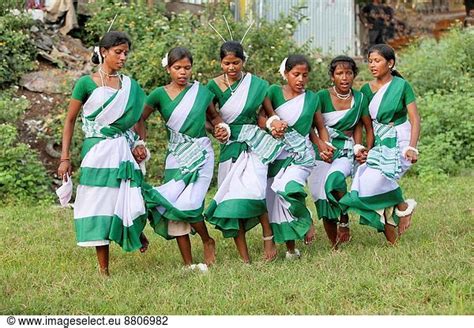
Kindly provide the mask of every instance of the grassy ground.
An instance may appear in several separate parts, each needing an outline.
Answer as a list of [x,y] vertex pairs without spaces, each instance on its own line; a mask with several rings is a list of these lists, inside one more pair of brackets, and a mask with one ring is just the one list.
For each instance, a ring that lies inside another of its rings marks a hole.
[[[75,245],[71,210],[54,207],[4,207],[0,209],[0,261],[0,314],[281,314],[474,314],[473,293],[473,202],[472,193],[473,177],[461,177],[433,184],[406,177],[403,182],[406,196],[415,197],[419,203],[414,219],[413,226],[396,247],[387,246],[382,235],[352,220],[353,241],[337,252],[331,251],[320,222],[316,223],[317,239],[312,246],[297,245],[303,251],[301,260],[289,263],[283,259],[284,247],[279,245],[280,259],[267,265],[261,260],[262,246],[259,228],[249,234],[250,251],[254,259],[253,265],[244,265],[239,260],[232,240],[224,240],[216,230],[211,229],[211,234],[216,238],[218,247],[218,263],[206,274],[182,271],[178,249],[174,241],[165,241],[146,228],[151,243],[148,253],[125,254],[114,244],[111,254],[111,278],[105,279],[98,276],[94,249],[79,248]],[[202,248],[196,235],[193,242],[196,263],[202,261]]]

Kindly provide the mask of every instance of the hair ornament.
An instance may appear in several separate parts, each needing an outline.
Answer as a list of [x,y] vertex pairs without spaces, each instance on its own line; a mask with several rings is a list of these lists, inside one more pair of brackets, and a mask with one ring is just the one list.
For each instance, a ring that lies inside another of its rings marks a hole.
[[168,51],[162,59],[161,62],[162,67],[165,68],[168,66]]
[[285,57],[281,63],[280,65],[279,72],[283,79],[286,80],[287,80],[286,76],[285,75],[286,65],[288,58],[289,57]]

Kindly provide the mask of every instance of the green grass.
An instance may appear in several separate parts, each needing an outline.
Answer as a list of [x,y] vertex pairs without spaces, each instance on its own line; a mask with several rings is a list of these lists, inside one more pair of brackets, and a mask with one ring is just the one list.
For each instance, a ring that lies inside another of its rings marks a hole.
[[[174,241],[166,241],[156,235],[147,226],[146,231],[151,243],[147,253],[123,253],[117,245],[111,247],[111,278],[105,279],[97,275],[95,250],[76,247],[73,230],[72,211],[55,207],[13,206],[0,208],[1,227],[0,314],[219,314],[474,314],[473,297],[473,200],[471,187],[474,183],[474,177],[460,177],[435,183],[423,183],[415,178],[407,177],[403,181],[406,196],[416,198],[419,204],[412,227],[395,247],[387,246],[383,235],[352,220],[353,241],[337,252],[331,251],[320,221],[316,223],[317,239],[311,247],[297,244],[303,255],[301,261],[287,262],[283,259],[284,247],[279,245],[280,258],[276,261],[267,265],[261,260],[262,246],[259,228],[249,234],[250,251],[254,260],[252,266],[240,263],[232,240],[223,240],[219,232],[211,228],[211,234],[216,238],[218,247],[217,264],[206,274],[183,271],[177,246]],[[192,239],[196,263],[202,261],[202,250],[199,239],[196,235]]]

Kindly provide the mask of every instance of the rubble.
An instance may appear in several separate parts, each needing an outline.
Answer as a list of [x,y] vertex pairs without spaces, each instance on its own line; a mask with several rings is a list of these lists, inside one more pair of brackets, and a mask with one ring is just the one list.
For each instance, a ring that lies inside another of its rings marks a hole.
[[74,71],[72,70],[64,71],[60,69],[47,69],[49,70],[36,71],[23,75],[20,81],[20,85],[31,91],[49,94],[66,94],[70,93],[74,81],[85,73],[82,71]]
[[63,35],[47,28],[45,24],[37,21],[36,25],[32,26],[30,30],[33,38],[32,42],[37,47],[39,55],[44,59],[59,67],[76,70],[85,70],[90,72],[91,68],[89,61],[92,50],[83,46],[81,41],[68,35]]

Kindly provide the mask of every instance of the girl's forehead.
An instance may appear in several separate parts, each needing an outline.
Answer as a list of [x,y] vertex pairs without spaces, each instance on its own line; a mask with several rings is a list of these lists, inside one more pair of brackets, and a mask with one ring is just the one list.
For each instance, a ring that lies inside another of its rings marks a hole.
[[111,49],[115,49],[128,50],[129,48],[129,47],[128,43],[124,43],[122,44],[121,44],[111,47]]
[[240,60],[242,60],[238,57],[233,53],[229,53],[221,60],[229,61]]
[[191,65],[191,62],[189,58],[185,57],[185,58],[180,59],[174,62],[173,65],[181,65],[185,66],[186,65]]
[[379,52],[375,51],[374,51],[369,54],[369,58],[381,58],[385,59],[384,58]]
[[338,70],[351,70],[351,71],[353,70],[351,64],[348,62],[339,62],[336,64],[335,71]]
[[307,72],[309,71],[307,64],[301,63],[302,64],[298,64],[293,67],[290,71]]

